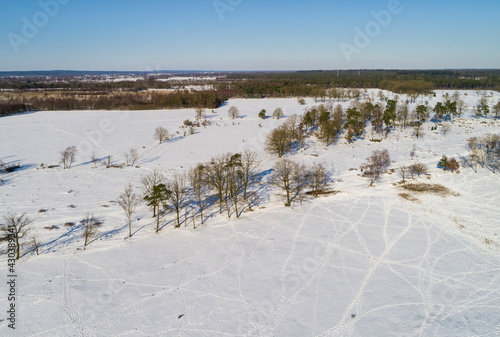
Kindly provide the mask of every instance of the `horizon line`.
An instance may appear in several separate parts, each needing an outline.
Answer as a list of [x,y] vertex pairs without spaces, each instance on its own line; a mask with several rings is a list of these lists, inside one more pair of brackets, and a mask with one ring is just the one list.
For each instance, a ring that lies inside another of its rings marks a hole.
[[0,70],[0,73],[39,73],[62,72],[95,73],[165,73],[169,72],[176,73],[249,73],[266,72],[270,73],[275,72],[318,72],[341,71],[438,71],[481,70],[500,70],[500,68],[360,68],[338,69],[331,68],[333,69],[299,69],[291,70],[293,69],[285,70],[176,70],[168,69],[147,71],[149,70],[85,70],[63,69],[39,70]]

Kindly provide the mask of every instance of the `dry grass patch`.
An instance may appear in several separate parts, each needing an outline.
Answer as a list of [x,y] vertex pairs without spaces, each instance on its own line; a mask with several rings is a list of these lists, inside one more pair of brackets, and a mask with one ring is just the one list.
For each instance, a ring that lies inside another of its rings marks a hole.
[[421,193],[428,193],[444,197],[452,195],[453,196],[459,196],[459,194],[442,185],[438,184],[413,183],[409,184],[405,184],[400,187],[410,192]]
[[320,196],[324,196],[335,195],[341,192],[341,191],[309,191],[304,194],[311,196],[309,195],[316,196],[314,195]]
[[398,196],[400,196],[402,198],[411,202],[418,203],[420,203],[420,200],[412,195],[408,193],[399,193]]

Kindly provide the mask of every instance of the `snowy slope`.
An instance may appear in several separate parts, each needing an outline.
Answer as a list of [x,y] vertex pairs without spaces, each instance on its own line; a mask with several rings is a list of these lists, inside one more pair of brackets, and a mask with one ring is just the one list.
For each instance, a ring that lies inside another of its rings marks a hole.
[[[194,110],[160,111],[93,111],[43,112],[0,118],[0,158],[5,162],[21,160],[25,169],[2,177],[6,180],[0,188],[2,212],[26,212],[35,222],[33,231],[44,244],[39,257],[30,252],[18,262],[18,329],[14,332],[7,328],[7,321],[0,322],[0,334],[19,336],[183,336],[367,336],[415,336],[500,335],[500,317],[499,176],[480,168],[478,173],[462,168],[459,175],[436,169],[437,162],[443,154],[454,157],[466,154],[465,139],[499,131],[499,122],[468,117],[458,121],[446,137],[426,124],[426,136],[417,142],[408,130],[396,130],[379,144],[363,139],[348,145],[344,139],[328,147],[311,139],[305,151],[287,156],[310,165],[322,161],[335,168],[335,195],[303,201],[285,209],[277,189],[264,193],[261,207],[229,220],[214,209],[205,227],[173,229],[173,216],[167,216],[160,234],[154,234],[155,223],[146,207],[139,208],[133,227],[134,237],[124,240],[128,231],[122,210],[113,202],[129,182],[140,192],[140,177],[157,168],[171,175],[208,160],[214,155],[252,148],[260,154],[262,172],[269,170],[276,159],[262,150],[266,134],[287,119],[261,121],[256,115],[263,108],[269,113],[281,106],[287,115],[304,112],[296,99],[234,100],[206,117],[214,123],[184,138],[183,120],[194,118]],[[395,169],[399,163],[412,163],[409,154],[415,144],[417,158],[431,167],[429,182],[443,184],[458,194],[445,197],[416,193],[417,203],[400,198],[401,190],[394,184],[400,180],[396,175],[384,175],[374,188],[356,170],[373,149],[388,148]],[[83,250],[80,227],[64,227],[65,222],[77,222],[91,211],[103,221],[100,237]],[[140,152],[139,168],[94,168],[89,156],[94,150],[101,159],[111,153],[116,164],[123,162],[123,153],[133,146]],[[42,163],[56,165],[61,151],[72,144],[79,148],[77,163],[69,170],[36,168]],[[162,125],[177,136],[161,146],[151,138],[155,127]],[[232,121],[226,114],[232,104],[238,107],[243,117]],[[477,102],[477,93],[470,91],[465,98],[470,107]],[[0,258],[0,273],[7,276],[5,256]],[[7,298],[1,297],[0,308],[7,308]],[[442,91],[430,104],[441,100]]]

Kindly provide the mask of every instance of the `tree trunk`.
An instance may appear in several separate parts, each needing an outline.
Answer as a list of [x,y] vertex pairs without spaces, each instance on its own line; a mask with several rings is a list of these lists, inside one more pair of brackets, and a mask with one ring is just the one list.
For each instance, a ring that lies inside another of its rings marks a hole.
[[131,220],[129,217],[129,237],[131,237]]
[[16,259],[19,259],[20,257],[20,247],[18,235],[17,233],[15,238],[16,242]]
[[237,218],[239,218],[238,210],[237,205],[237,199],[235,196],[234,200],[235,210]]
[[219,203],[220,209],[220,213],[221,215],[223,211],[222,208],[223,199],[222,192],[223,194],[222,190],[219,190]]
[[157,229],[156,231],[158,234],[159,230],[159,221],[160,217],[159,206],[159,202],[158,204],[158,211],[156,215],[157,217]]

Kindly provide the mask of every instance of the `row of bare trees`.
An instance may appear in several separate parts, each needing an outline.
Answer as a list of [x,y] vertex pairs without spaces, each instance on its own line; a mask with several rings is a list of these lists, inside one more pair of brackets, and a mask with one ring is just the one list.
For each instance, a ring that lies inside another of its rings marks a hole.
[[[227,153],[213,157],[209,162],[198,164],[183,174],[175,174],[169,179],[160,171],[156,170],[147,175],[142,177],[142,197],[134,193],[133,188],[129,185],[118,199],[118,203],[123,209],[128,220],[130,237],[132,233],[131,222],[136,208],[144,201],[151,209],[156,220],[156,232],[160,231],[161,217],[169,212],[175,213],[175,226],[180,228],[184,215],[184,223],[191,219],[195,228],[195,220],[198,216],[201,224],[205,223],[207,209],[216,204],[220,214],[226,212],[229,219],[233,214],[238,218],[244,208],[251,209],[258,204],[260,184],[263,173],[259,173],[260,162],[255,151],[247,150],[241,153]],[[309,189],[307,193],[316,196],[324,192],[331,180],[332,173],[323,163],[309,168],[288,159],[281,159],[275,164],[270,183],[285,192],[287,207],[297,198],[302,200],[304,193]]]
[[[60,163],[63,165],[63,169],[70,169],[76,159],[77,152],[77,148],[74,146],[68,146],[65,150],[60,152]],[[130,148],[129,151],[123,154],[127,166],[134,166],[138,160],[140,156],[137,150],[133,148]],[[106,168],[110,168],[112,166],[111,153],[103,159],[99,159],[96,153],[94,152],[90,155],[90,159],[93,163],[95,168],[100,161]]]
[[234,213],[238,218],[241,213],[241,208],[245,206],[249,208],[256,204],[258,199],[254,187],[259,179],[258,174],[259,161],[255,152],[247,149],[242,153],[233,154],[229,153],[213,157],[208,163],[199,164],[182,174],[176,174],[169,179],[160,171],[156,170],[147,175],[142,177],[142,197],[133,192],[133,187],[129,185],[117,201],[124,211],[128,221],[130,237],[132,235],[131,222],[136,208],[143,202],[152,209],[153,215],[156,219],[156,231],[160,231],[160,219],[167,212],[175,213],[176,227],[180,227],[182,214],[184,211],[184,221],[187,226],[188,213],[192,214],[191,218],[195,227],[195,217],[199,214],[201,224],[205,223],[204,211],[217,200],[219,205],[219,212],[226,210],[229,218]]

